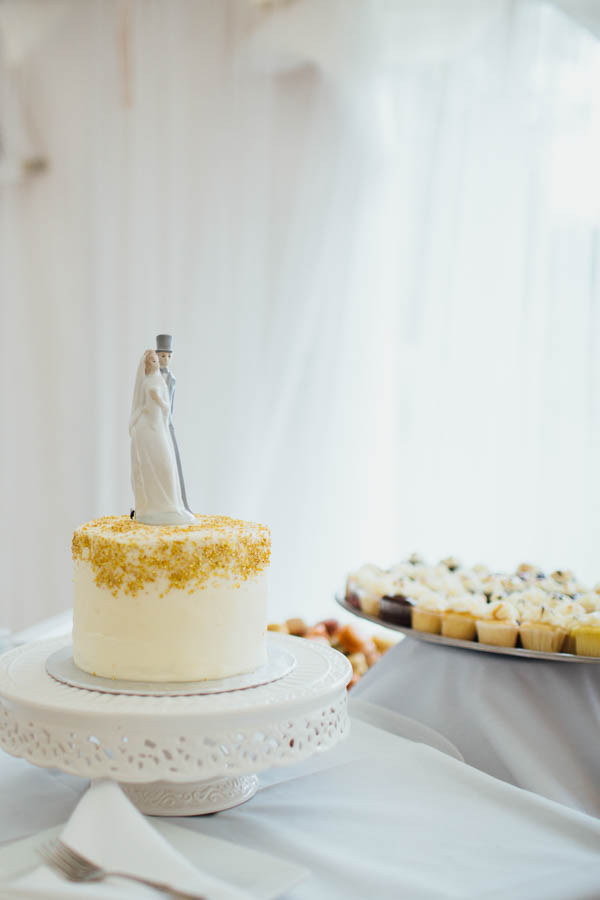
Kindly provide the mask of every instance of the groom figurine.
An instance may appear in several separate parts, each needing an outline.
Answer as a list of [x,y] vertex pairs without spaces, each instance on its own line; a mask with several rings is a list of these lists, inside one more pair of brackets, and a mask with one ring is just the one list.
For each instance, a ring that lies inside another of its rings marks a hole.
[[191,512],[186,495],[181,463],[174,427],[172,419],[174,403],[174,395],[176,379],[169,367],[170,362],[172,355],[172,347],[173,339],[172,335],[164,334],[160,334],[156,336],[156,351],[159,361],[160,371],[166,383],[169,392],[170,404],[169,427],[175,453],[182,500],[186,509]]

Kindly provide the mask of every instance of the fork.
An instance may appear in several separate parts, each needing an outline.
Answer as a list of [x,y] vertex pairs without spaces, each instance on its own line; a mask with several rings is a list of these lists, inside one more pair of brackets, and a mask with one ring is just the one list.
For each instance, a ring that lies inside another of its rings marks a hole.
[[91,882],[100,881],[110,876],[115,876],[132,880],[148,885],[179,900],[208,900],[205,896],[200,894],[180,891],[164,883],[120,871],[106,870],[95,864],[87,858],[67,845],[58,838],[38,848],[38,852],[41,857],[50,867],[64,876],[69,880],[75,882]]

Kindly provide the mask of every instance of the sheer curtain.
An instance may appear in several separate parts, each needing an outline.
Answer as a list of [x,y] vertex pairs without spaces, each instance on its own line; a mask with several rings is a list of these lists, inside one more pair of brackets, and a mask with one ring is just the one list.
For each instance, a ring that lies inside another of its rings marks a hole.
[[16,62],[5,55],[4,70],[18,84],[22,118],[49,163],[48,171],[0,187],[2,324],[5,414],[2,440],[4,620],[15,628],[71,604],[70,539],[74,526],[94,516],[130,510],[127,415],[137,358],[159,331],[175,334],[176,427],[191,501],[197,510],[253,518],[269,523],[273,533],[271,616],[331,614],[331,597],[348,569],[368,559],[388,564],[416,549],[432,558],[450,553],[504,567],[528,558],[545,566],[574,568],[591,581],[600,580],[595,551],[600,413],[598,402],[598,183],[595,170],[600,133],[599,42],[575,11],[531,0],[416,4],[303,0],[264,7],[237,0],[97,0],[64,4],[60,15]]

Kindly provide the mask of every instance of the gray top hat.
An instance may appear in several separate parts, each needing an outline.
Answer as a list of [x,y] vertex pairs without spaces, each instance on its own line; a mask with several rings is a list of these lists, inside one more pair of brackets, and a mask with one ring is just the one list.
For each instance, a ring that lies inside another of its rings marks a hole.
[[156,336],[156,352],[172,352],[172,345],[173,339],[172,335],[166,334],[160,334]]

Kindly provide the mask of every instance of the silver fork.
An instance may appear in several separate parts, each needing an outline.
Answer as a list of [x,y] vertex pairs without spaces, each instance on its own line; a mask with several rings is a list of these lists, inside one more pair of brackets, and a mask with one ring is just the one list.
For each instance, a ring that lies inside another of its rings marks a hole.
[[91,882],[100,881],[110,876],[115,876],[133,880],[150,886],[179,900],[208,900],[204,895],[177,890],[165,883],[145,878],[124,872],[103,869],[67,845],[58,838],[38,848],[38,853],[48,865],[71,881],[78,882]]

